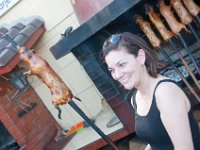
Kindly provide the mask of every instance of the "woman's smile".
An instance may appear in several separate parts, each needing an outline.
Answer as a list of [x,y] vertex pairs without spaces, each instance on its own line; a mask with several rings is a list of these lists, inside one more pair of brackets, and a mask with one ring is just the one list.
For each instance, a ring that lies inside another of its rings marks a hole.
[[129,77],[124,77],[126,78],[122,78],[119,82],[123,84],[125,84],[129,81]]
[[137,58],[138,57],[133,56],[132,54],[128,53],[126,49],[122,49],[124,50],[116,51],[111,51],[105,58],[106,62],[108,66],[108,70],[109,70],[113,78],[123,85],[125,89],[130,89],[134,88],[137,82],[140,77],[139,72],[140,74],[140,66],[141,66]]

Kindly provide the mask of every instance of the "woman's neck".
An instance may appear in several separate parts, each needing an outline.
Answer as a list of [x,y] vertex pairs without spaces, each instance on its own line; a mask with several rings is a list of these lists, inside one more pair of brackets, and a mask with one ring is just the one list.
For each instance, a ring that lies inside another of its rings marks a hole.
[[157,83],[160,79],[164,78],[164,77],[160,75],[159,74],[157,78],[154,78],[149,75],[145,75],[147,76],[144,76],[142,80],[141,79],[140,83],[137,88],[140,95],[145,96],[143,97],[147,97],[152,96],[154,89]]

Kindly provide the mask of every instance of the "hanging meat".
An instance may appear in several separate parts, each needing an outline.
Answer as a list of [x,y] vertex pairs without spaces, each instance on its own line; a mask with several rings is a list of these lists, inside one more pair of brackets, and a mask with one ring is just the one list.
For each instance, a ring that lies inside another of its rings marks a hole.
[[146,12],[149,17],[151,21],[159,32],[165,41],[166,40],[171,39],[173,37],[173,33],[166,28],[160,17],[154,10],[152,6],[148,4],[145,5]]
[[24,61],[29,64],[29,70],[24,74],[29,75],[35,75],[43,81],[47,86],[50,90],[53,97],[53,105],[57,106],[61,105],[66,104],[74,97],[71,91],[62,80],[51,67],[48,63],[48,62],[38,55],[32,50],[30,50],[24,47],[19,47],[18,50],[20,55],[20,59]]
[[192,0],[182,0],[185,6],[190,13],[191,15],[196,16],[200,13],[200,7]]
[[[153,24],[154,24],[159,32],[162,36],[164,40],[169,40],[169,41],[172,46],[174,45],[173,41],[171,41],[171,39],[173,35],[174,34],[170,32],[170,31],[166,29],[164,23],[163,25],[162,21],[157,13],[154,12],[153,7],[149,5],[145,5],[146,11],[146,12],[148,15]],[[200,84],[199,84],[197,79],[193,73],[192,70],[183,57],[179,50],[175,47],[174,48],[176,51],[181,61],[188,71],[188,72],[194,81],[198,88],[199,90],[200,88]],[[169,36],[166,35],[169,34]],[[164,28],[165,30],[162,29]]]
[[149,40],[153,47],[159,47],[161,43],[161,41],[153,31],[151,28],[150,23],[149,23],[142,18],[143,17],[137,14],[134,16],[134,18],[137,24],[139,24],[140,29],[143,31]]
[[[171,59],[161,46],[160,47],[161,42],[160,40],[156,35],[152,29],[149,22],[145,21],[140,15],[136,15],[135,18],[135,20],[138,24],[140,28],[145,34],[148,38],[153,47],[157,47],[159,48],[161,52],[170,63],[177,72],[190,91],[195,97],[199,102],[200,98],[199,97],[193,89],[189,83],[186,79],[177,68],[173,63]],[[179,56],[181,56],[180,54]]]
[[186,9],[182,3],[181,0],[170,0],[170,2],[172,6],[178,15],[181,21],[184,25],[186,25],[192,22],[193,18],[192,17]]
[[164,0],[160,0],[159,3],[159,7],[161,15],[164,17],[168,24],[171,30],[174,34],[178,34],[182,29],[186,29],[184,30],[189,31],[187,30],[185,25],[177,21],[171,9],[171,7],[165,4]]

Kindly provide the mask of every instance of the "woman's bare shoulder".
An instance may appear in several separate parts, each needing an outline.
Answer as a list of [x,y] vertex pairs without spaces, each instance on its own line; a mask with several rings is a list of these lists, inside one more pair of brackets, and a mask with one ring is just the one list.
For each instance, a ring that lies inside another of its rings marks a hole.
[[189,110],[190,103],[189,105],[189,101],[183,90],[176,84],[172,82],[162,82],[157,88],[156,93],[155,91],[156,100],[158,107],[158,108],[163,109],[167,109],[166,106],[170,107],[171,108],[175,108],[175,110],[178,106],[183,107],[187,105],[187,106]]

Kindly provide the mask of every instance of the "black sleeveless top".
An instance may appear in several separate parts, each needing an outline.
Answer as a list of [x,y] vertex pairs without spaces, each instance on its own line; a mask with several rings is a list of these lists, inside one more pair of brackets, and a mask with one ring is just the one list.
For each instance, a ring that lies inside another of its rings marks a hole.
[[[135,110],[135,127],[137,136],[142,140],[150,144],[152,150],[173,150],[174,148],[169,136],[162,122],[160,117],[160,113],[157,107],[155,95],[155,92],[159,84],[163,82],[172,82],[176,84],[176,82],[172,80],[168,79],[163,79],[165,80],[160,80],[157,84],[154,90],[152,103],[151,106],[151,107],[147,115],[145,116],[140,116],[137,112],[137,106],[135,102],[132,97],[132,105],[134,106]],[[188,113],[192,135],[194,146],[195,150],[200,150],[200,134],[198,124],[194,117],[192,112],[190,108],[190,110]]]

